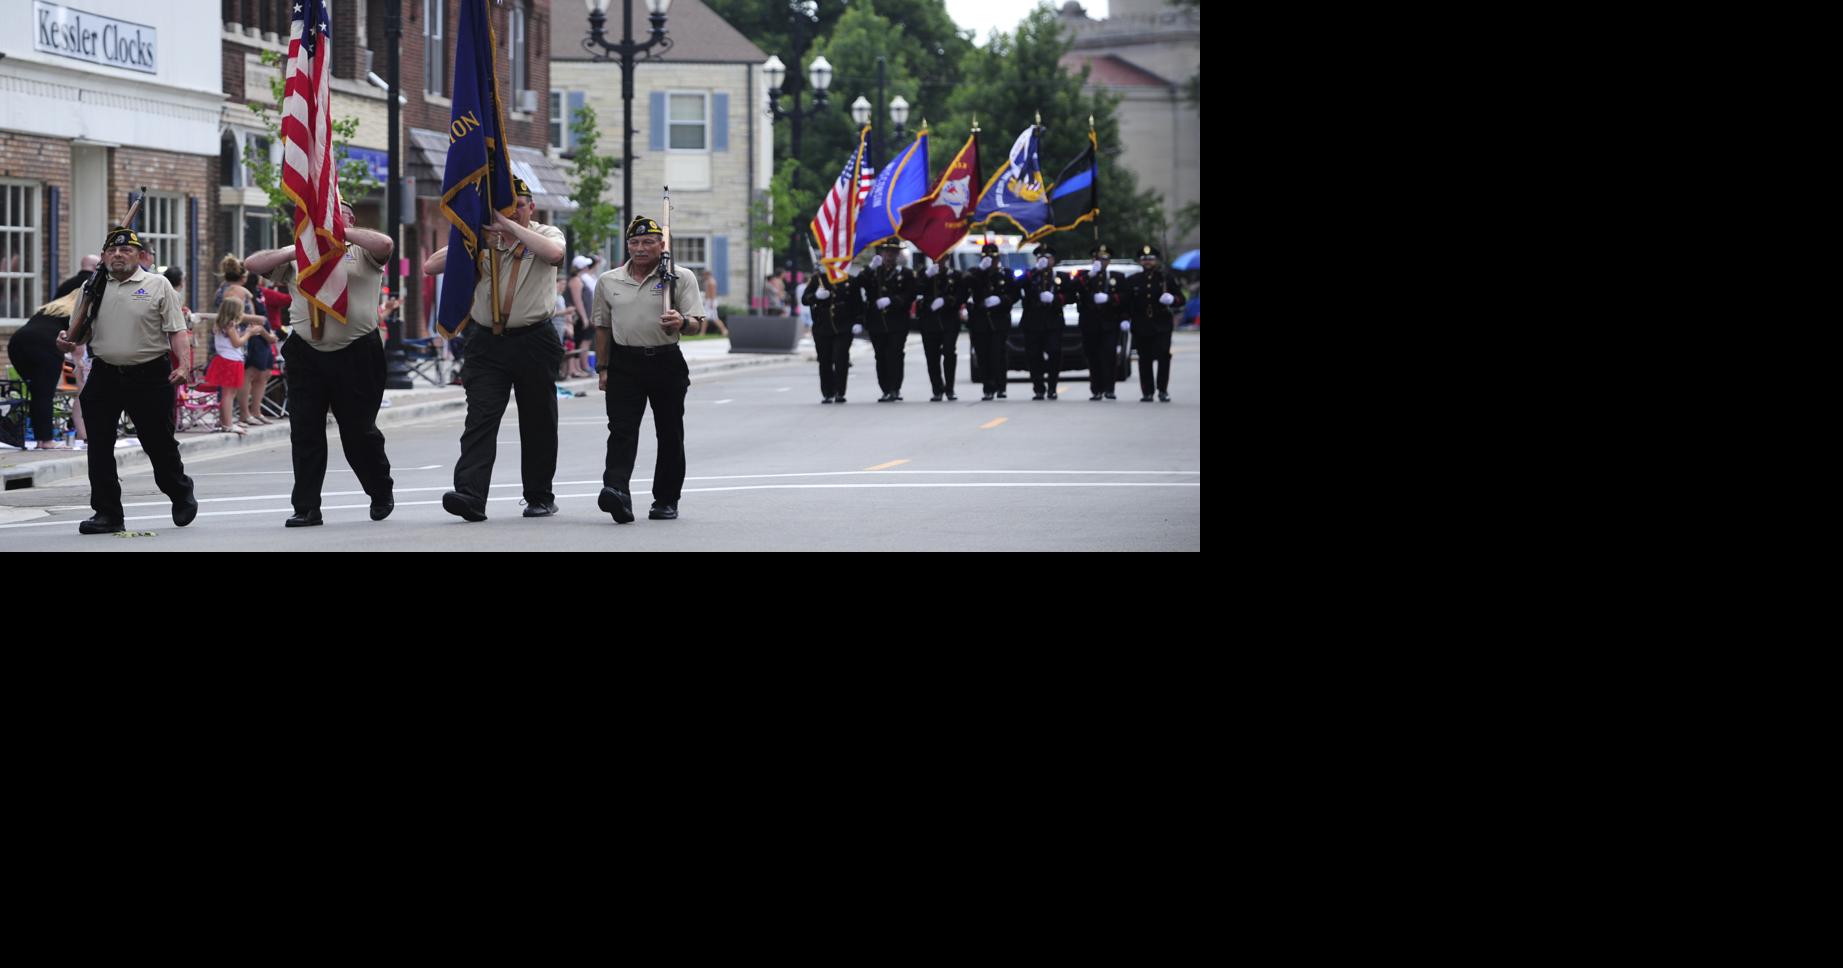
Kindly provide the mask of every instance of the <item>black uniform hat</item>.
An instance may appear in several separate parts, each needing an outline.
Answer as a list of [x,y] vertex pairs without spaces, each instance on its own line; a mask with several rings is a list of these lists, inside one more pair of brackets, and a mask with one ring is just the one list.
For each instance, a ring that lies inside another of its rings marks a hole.
[[997,256],[1001,253],[996,243],[988,241],[982,246],[981,253],[982,256]]
[[1106,245],[1100,245],[1091,250],[1091,256],[1099,259],[1108,260],[1112,258],[1110,251]]
[[533,198],[533,193],[528,184],[520,178],[514,177],[512,180],[515,195],[527,198]]
[[887,239],[877,244],[876,248],[879,252],[886,251],[900,251],[904,248],[900,241],[892,239]]
[[1039,245],[1035,250],[1034,255],[1041,257],[1059,258],[1057,252],[1049,244],[1045,243]]
[[1151,258],[1162,259],[1162,255],[1158,249],[1151,245],[1144,245],[1138,256],[1139,259]]
[[633,238],[644,235],[664,235],[663,230],[655,220],[645,216],[636,216],[631,222],[626,231],[626,238]]
[[110,229],[104,245],[104,249],[125,245],[135,246],[146,252],[146,248],[135,231],[124,226],[117,226]]

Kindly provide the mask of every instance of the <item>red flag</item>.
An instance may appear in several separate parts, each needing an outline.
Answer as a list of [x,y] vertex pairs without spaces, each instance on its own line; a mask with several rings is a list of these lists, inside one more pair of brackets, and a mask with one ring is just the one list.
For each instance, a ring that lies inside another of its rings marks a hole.
[[973,214],[973,204],[981,184],[975,132],[955,157],[930,195],[902,208],[900,236],[912,242],[932,260],[938,260],[948,253],[968,232]]
[[828,278],[836,284],[846,278],[856,231],[856,217],[860,204],[874,183],[874,171],[863,163],[868,126],[860,130],[860,143],[836,180],[811,225]]
[[314,306],[345,322],[347,309],[344,226],[339,213],[338,164],[332,150],[328,82],[330,55],[329,23],[324,0],[297,0],[294,9],[281,125],[284,143],[283,189],[296,205],[294,229],[298,287]]

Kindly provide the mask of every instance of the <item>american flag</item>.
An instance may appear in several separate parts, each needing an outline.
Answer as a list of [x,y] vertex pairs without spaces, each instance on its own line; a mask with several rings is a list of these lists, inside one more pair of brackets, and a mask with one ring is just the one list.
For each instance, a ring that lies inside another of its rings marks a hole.
[[294,0],[281,128],[284,142],[283,189],[296,205],[295,225],[297,286],[313,305],[345,322],[347,309],[344,227],[340,219],[337,161],[332,152],[329,101],[330,24],[324,0]]
[[[835,283],[844,281],[848,276],[847,270],[852,257],[852,245],[856,232],[856,216],[860,205],[874,183],[874,170],[863,164],[863,159],[869,127],[861,129],[859,146],[845,165],[811,225],[828,278]],[[857,190],[852,192],[853,172],[856,172]]]

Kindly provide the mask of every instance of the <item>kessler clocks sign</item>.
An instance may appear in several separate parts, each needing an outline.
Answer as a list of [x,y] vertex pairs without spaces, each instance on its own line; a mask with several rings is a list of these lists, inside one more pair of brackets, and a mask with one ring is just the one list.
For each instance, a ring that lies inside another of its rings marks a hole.
[[35,22],[34,45],[36,50],[100,65],[152,74],[157,74],[156,47],[156,30],[151,27],[63,7],[41,0],[35,0],[34,11]]

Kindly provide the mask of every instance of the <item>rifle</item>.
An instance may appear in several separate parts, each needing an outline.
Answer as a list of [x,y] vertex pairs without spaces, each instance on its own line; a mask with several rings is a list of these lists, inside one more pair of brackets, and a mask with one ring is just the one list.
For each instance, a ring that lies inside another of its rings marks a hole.
[[[69,343],[82,344],[87,340],[94,325],[107,285],[108,271],[105,265],[99,265],[85,285],[79,306],[73,316],[75,320],[67,338]],[[122,221],[115,224],[131,228],[149,189],[143,186]]]
[[[661,278],[664,285],[662,313],[672,310],[671,302],[675,287],[676,277],[673,267],[674,261],[670,248],[671,244],[670,218],[671,208],[669,186],[663,188],[663,211],[662,226],[663,230],[661,263],[660,268]],[[681,324],[681,334],[685,327]]]

